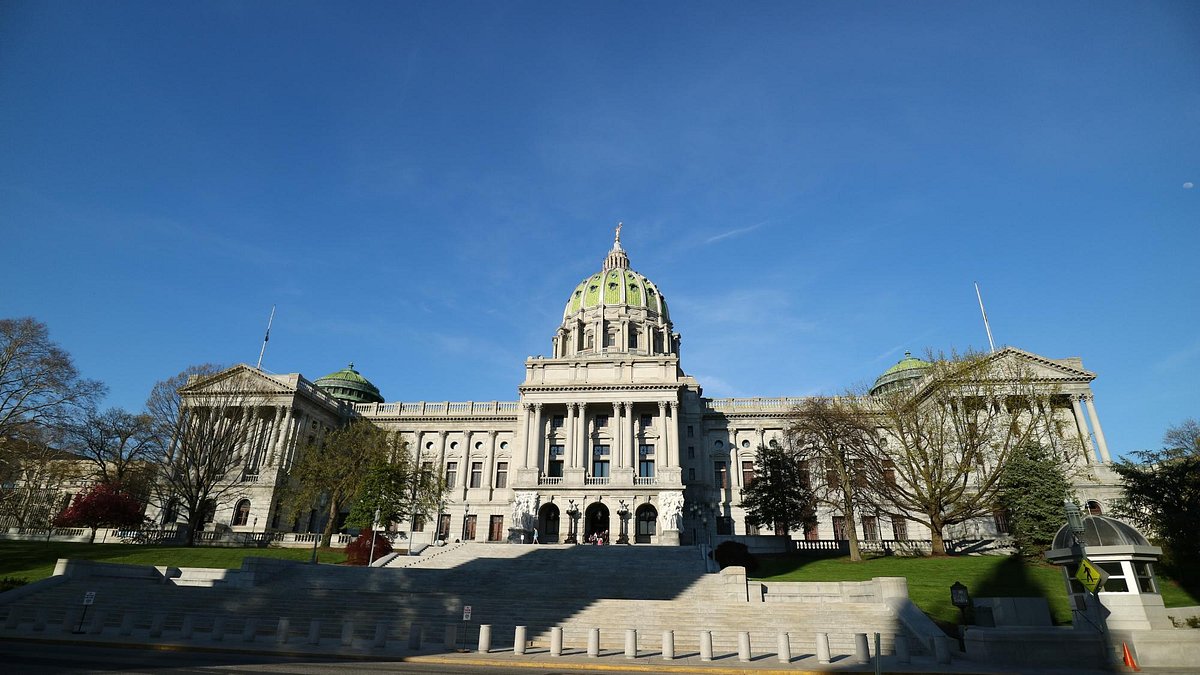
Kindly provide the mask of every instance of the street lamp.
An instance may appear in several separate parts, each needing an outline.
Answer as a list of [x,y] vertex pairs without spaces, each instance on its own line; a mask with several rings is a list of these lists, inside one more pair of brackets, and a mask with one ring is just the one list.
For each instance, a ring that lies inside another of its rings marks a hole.
[[629,544],[628,529],[628,522],[629,510],[625,500],[619,500],[618,516],[620,521],[620,532],[617,544]]
[[571,544],[577,544],[577,522],[580,512],[574,500],[570,498],[568,510],[566,510],[569,520],[568,527],[569,527],[567,540],[566,543]]
[[970,603],[970,599],[968,590],[966,586],[957,580],[950,588],[952,604],[960,610],[959,635],[960,650],[965,651],[965,636],[966,610]]

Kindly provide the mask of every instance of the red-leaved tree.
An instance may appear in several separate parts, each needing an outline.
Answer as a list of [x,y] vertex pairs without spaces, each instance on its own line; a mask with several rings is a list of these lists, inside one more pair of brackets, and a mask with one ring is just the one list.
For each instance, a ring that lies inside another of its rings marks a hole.
[[142,523],[144,504],[116,483],[100,483],[80,493],[69,507],[54,520],[54,525],[60,527],[87,527],[91,529],[91,540],[93,543],[98,527],[136,527]]
[[345,547],[345,552],[347,556],[346,563],[350,565],[367,565],[383,556],[393,552],[393,548],[391,542],[383,531],[378,531],[374,539],[373,558],[371,554],[372,548],[372,529],[363,529],[360,534]]

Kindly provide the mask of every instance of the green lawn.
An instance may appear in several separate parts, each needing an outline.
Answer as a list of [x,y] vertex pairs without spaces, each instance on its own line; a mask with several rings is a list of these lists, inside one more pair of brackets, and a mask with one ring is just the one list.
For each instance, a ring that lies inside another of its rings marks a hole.
[[[84,559],[115,563],[185,567],[239,568],[244,557],[263,557],[302,561],[309,561],[312,549],[265,548],[167,547],[133,544],[97,544],[29,541],[0,541],[0,577],[23,578],[30,582],[51,576],[58,558]],[[323,548],[318,550],[321,563],[341,563],[346,559],[342,549]]]
[[[847,557],[811,558],[791,556],[764,556],[759,558],[759,569],[752,576],[757,579],[783,581],[860,581],[879,576],[901,576],[907,578],[910,599],[935,621],[953,624],[957,619],[958,611],[950,602],[950,586],[958,580],[967,586],[972,597],[1043,597],[1047,599],[1054,622],[1061,624],[1070,623],[1070,609],[1060,568],[1046,564],[1027,564],[1018,557],[994,556],[909,557],[880,557],[853,563]],[[1197,605],[1199,601],[1174,582],[1159,575],[1159,582],[1166,607]]]

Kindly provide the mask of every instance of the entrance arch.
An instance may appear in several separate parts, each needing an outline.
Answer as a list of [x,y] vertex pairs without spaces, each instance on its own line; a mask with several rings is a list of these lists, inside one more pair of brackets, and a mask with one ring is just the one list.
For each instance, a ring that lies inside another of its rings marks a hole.
[[635,543],[651,543],[653,537],[657,535],[657,520],[658,514],[656,509],[651,504],[644,504],[637,509],[635,513],[636,524],[635,539]]
[[547,503],[540,508],[538,514],[538,522],[537,526],[539,533],[539,541],[542,543],[558,543],[559,539],[559,531],[560,515],[558,507],[552,503]]
[[604,536],[605,543],[609,543],[609,508],[599,501],[588,506],[585,512],[585,528],[584,532],[586,540],[590,540],[593,535]]

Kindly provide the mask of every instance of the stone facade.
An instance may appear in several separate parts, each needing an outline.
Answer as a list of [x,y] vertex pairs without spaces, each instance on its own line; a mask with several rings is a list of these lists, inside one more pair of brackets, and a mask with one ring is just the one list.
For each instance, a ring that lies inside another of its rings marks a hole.
[[[536,528],[540,542],[582,541],[599,536],[614,542],[680,544],[717,536],[751,534],[740,506],[740,492],[753,470],[756,447],[782,439],[789,414],[804,398],[704,398],[700,384],[682,370],[679,334],[674,331],[665,299],[653,283],[631,269],[618,235],[599,272],[580,283],[567,300],[562,322],[553,335],[551,356],[527,358],[516,402],[363,402],[362,396],[336,396],[296,374],[272,375],[243,364],[228,371],[259,394],[251,415],[257,428],[244,470],[229,479],[240,484],[236,495],[217,505],[213,518],[218,525],[245,532],[312,530],[318,514],[280,514],[277,492],[299,450],[355,415],[368,419],[405,442],[417,463],[442,468],[451,484],[450,497],[432,522],[417,524],[413,543],[430,543],[439,529],[445,538],[490,541],[529,540]],[[1096,377],[1077,358],[1051,359],[1007,347],[994,358],[1020,360],[1041,383],[1055,390],[1051,438],[1070,439],[1083,455],[1075,489],[1093,511],[1102,511],[1119,492],[1089,383]],[[912,521],[893,522],[885,514],[867,514],[856,526],[863,539],[928,539],[929,533]],[[983,519],[957,526],[948,537],[988,538],[1003,530],[1003,521]],[[821,512],[817,530],[806,534],[809,538],[836,539],[834,514]],[[911,357],[880,378],[889,388],[915,371]],[[352,368],[334,374],[343,387],[347,381],[379,393]],[[392,526],[406,533],[408,522]]]

